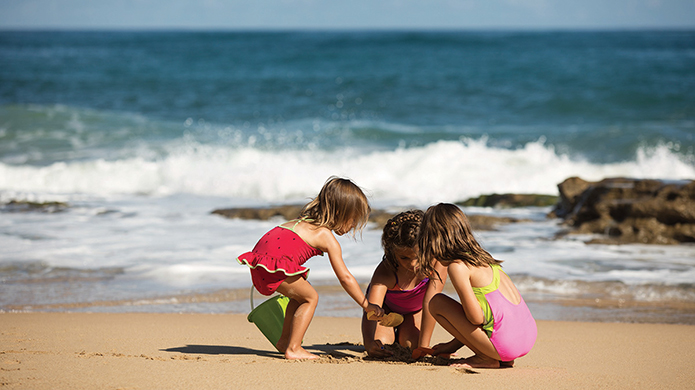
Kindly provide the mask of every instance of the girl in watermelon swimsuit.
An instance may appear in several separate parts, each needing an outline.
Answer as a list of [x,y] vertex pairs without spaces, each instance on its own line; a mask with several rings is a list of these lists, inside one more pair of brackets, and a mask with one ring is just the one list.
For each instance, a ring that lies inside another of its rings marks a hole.
[[[430,341],[435,323],[427,308],[430,299],[433,295],[442,291],[443,283],[440,279],[422,276],[417,273],[417,237],[423,214],[422,210],[411,210],[400,213],[388,220],[383,229],[381,241],[384,252],[382,260],[375,270],[367,291],[369,302],[384,307],[385,313],[394,312],[403,315],[403,322],[395,328],[384,326],[377,322],[368,320],[366,312],[363,316],[362,323],[363,343],[368,354],[373,357],[387,357],[392,354],[383,346],[396,342],[411,349],[418,347],[429,347]],[[438,265],[437,270],[445,278],[447,269]]]
[[458,294],[461,303],[443,294],[438,294],[431,299],[429,308],[436,321],[455,337],[452,341],[434,346],[434,354],[452,353],[465,345],[476,354],[451,365],[469,368],[496,368],[513,366],[514,360],[528,353],[534,344],[537,336],[536,323],[523,299],[509,277],[501,270],[500,261],[495,259],[481,247],[473,236],[465,214],[458,206],[451,204],[439,204],[428,209],[423,218],[418,239],[419,249],[419,272],[430,275],[436,263],[446,266],[449,277]]
[[374,312],[377,320],[385,314],[380,306],[370,304],[362,292],[357,282],[343,262],[341,247],[333,234],[342,235],[352,231],[353,235],[363,229],[367,222],[370,210],[367,198],[359,187],[347,179],[332,177],[325,184],[317,196],[303,208],[299,219],[287,222],[271,230],[260,239],[252,251],[240,255],[236,260],[241,264],[247,265],[251,270],[253,285],[261,294],[270,295],[277,291],[290,299],[286,312],[282,333],[276,347],[288,359],[315,359],[319,357],[307,351],[301,346],[301,342],[312,319],[318,302],[318,293],[306,280],[309,270],[302,265],[310,258],[327,252],[331,266],[345,291],[366,311]]

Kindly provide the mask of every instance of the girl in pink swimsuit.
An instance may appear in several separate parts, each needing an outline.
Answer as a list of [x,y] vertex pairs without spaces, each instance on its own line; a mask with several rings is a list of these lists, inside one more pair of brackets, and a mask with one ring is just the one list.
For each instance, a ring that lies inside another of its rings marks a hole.
[[515,359],[529,353],[537,337],[536,323],[523,299],[509,277],[501,270],[500,261],[495,259],[479,245],[473,235],[465,214],[458,206],[451,204],[439,204],[428,209],[423,218],[418,239],[419,249],[419,271],[428,276],[437,264],[445,265],[449,277],[459,296],[459,302],[443,294],[438,294],[431,299],[429,309],[434,318],[455,338],[451,341],[434,347],[434,354],[452,353],[465,345],[474,352],[474,356],[458,361],[453,366],[472,368],[488,368],[511,367]]
[[[423,214],[422,210],[411,210],[396,215],[386,223],[382,235],[383,258],[374,273],[367,291],[367,296],[370,302],[383,307],[386,313],[395,312],[404,316],[404,322],[395,328],[383,326],[374,321],[368,321],[366,313],[362,320],[362,334],[366,352],[373,357],[388,357],[391,353],[383,347],[396,341],[403,346],[414,349],[419,346],[428,347],[434,326],[434,320],[423,307],[427,305],[431,297],[442,290],[443,283],[438,279],[434,281],[427,277],[419,275],[416,271],[417,257],[415,250],[418,231]],[[445,277],[445,270],[441,267]]]
[[367,222],[370,211],[368,201],[361,189],[350,180],[332,177],[325,184],[316,198],[304,207],[298,220],[288,222],[271,230],[260,239],[252,251],[240,255],[236,260],[241,264],[247,265],[251,270],[253,285],[261,294],[270,295],[277,291],[290,299],[286,311],[282,333],[275,347],[289,359],[315,359],[319,357],[302,348],[301,343],[312,319],[318,302],[318,293],[306,280],[308,269],[302,265],[311,257],[327,253],[332,268],[346,292],[366,311],[374,311],[377,321],[385,314],[380,306],[369,303],[355,279],[346,267],[342,257],[341,248],[333,233],[342,235],[351,231],[355,233],[361,230]]

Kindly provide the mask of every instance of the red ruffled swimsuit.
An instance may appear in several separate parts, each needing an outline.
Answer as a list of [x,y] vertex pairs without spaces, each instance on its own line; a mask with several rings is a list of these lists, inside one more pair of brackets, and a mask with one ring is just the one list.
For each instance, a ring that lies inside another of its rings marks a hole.
[[240,264],[248,266],[251,270],[252,281],[255,288],[263,295],[270,295],[274,293],[282,282],[289,276],[300,275],[306,279],[309,269],[302,265],[310,258],[324,253],[310,246],[293,230],[299,221],[291,228],[280,226],[274,228],[268,232],[260,239],[251,252],[247,252],[239,256],[237,260]]

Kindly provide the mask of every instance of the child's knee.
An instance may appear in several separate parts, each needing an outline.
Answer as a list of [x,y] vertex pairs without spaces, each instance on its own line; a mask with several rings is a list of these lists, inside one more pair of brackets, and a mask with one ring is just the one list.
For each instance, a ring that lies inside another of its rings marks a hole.
[[403,332],[399,332],[398,339],[399,344],[404,347],[410,348],[412,349],[416,347],[419,341],[419,332],[415,331],[408,332],[407,331]]
[[442,310],[446,301],[448,297],[441,293],[439,293],[432,297],[429,303],[429,308],[430,314],[435,315],[442,312]]
[[307,303],[313,306],[317,306],[318,305],[319,297],[318,293],[314,290],[312,289],[307,295],[303,297],[304,299],[304,303]]

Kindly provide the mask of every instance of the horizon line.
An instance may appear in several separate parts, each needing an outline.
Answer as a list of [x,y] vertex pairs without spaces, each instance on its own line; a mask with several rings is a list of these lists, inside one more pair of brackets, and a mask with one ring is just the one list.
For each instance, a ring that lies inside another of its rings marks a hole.
[[47,26],[43,27],[25,26],[0,26],[0,32],[474,32],[478,31],[491,32],[549,32],[553,31],[572,32],[595,32],[666,31],[695,31],[695,26],[615,26],[611,27],[603,26],[508,26],[451,27],[301,27],[297,26],[291,27],[270,27],[266,26],[252,27],[225,27],[215,26],[211,27],[179,26],[113,26],[109,27],[81,26]]

